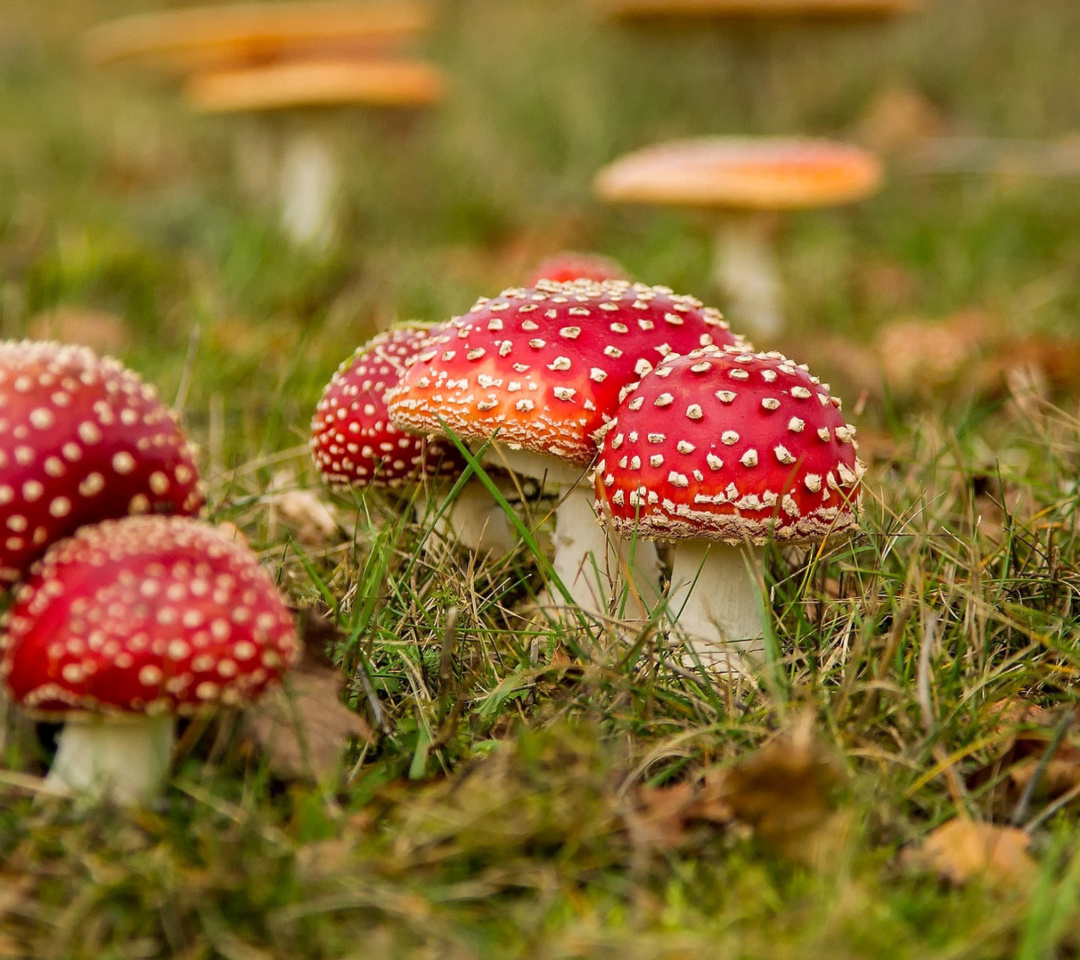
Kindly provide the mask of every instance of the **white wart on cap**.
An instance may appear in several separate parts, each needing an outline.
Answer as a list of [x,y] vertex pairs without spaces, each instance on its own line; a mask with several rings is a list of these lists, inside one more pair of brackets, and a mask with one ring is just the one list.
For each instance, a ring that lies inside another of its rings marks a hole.
[[160,401],[154,389],[113,359],[99,357],[87,348],[38,341],[0,342],[0,581],[14,581],[49,544],[89,522],[148,512],[194,514],[203,505],[193,450],[171,410]]

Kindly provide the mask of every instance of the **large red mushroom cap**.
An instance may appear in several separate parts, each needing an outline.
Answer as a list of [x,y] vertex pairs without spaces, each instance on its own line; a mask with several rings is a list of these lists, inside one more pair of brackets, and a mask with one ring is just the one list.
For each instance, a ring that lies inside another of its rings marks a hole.
[[336,486],[369,485],[395,487],[429,476],[459,474],[464,468],[464,461],[451,445],[404,432],[390,421],[385,393],[401,379],[407,364],[433,329],[430,325],[413,324],[395,328],[376,336],[341,365],[327,386],[317,406],[312,425],[311,449],[317,467],[327,482]]
[[856,456],[855,431],[843,418],[839,402],[815,376],[778,353],[753,354],[731,349],[703,349],[684,356],[668,357],[631,389],[604,438],[594,477],[599,506],[620,533],[658,539],[691,537],[761,545],[771,539],[794,542],[850,535],[855,529],[863,466]]
[[440,433],[447,427],[463,439],[481,441],[494,437],[508,448],[545,453],[578,464],[590,464],[597,450],[596,434],[615,413],[623,386],[645,374],[669,352],[684,353],[706,345],[740,343],[717,312],[691,297],[675,295],[667,288],[620,281],[576,281],[565,283],[541,281],[532,289],[509,289],[492,299],[481,299],[469,312],[437,329],[399,383],[387,396],[394,421],[417,432]]
[[209,525],[189,518],[148,516],[126,518],[83,527],[75,535],[52,546],[17,591],[13,606],[5,615],[0,650],[0,672],[13,700],[39,716],[73,712],[187,714],[218,703],[235,704],[253,699],[278,679],[299,654],[299,643],[289,610],[252,551]]
[[74,532],[81,524],[132,514],[155,512],[194,514],[201,508],[202,498],[192,447],[177,423],[176,415],[159,400],[154,389],[113,359],[99,357],[86,347],[34,341],[0,342],[0,581],[14,581],[49,544]]

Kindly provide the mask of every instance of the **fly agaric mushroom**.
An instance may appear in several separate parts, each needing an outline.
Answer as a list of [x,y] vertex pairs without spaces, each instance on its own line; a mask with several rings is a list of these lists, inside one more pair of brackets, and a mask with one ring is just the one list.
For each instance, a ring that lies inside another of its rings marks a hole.
[[[619,281],[596,282],[582,280],[566,283],[541,281],[532,289],[509,289],[492,299],[482,298],[469,312],[437,329],[387,399],[393,420],[407,430],[440,434],[446,427],[465,442],[493,441],[490,457],[523,475],[541,480],[564,494],[555,514],[553,570],[581,608],[592,613],[605,613],[611,589],[594,575],[594,564],[602,573],[612,561],[605,533],[595,522],[591,495],[579,481],[597,452],[596,434],[615,413],[624,385],[648,372],[666,353],[737,342],[718,312],[690,297],[674,295],[669,289]],[[634,554],[641,574],[633,575],[642,594],[655,590],[658,568],[653,549],[638,549]]]
[[[405,432],[390,421],[385,393],[399,382],[407,364],[431,332],[432,325],[402,325],[371,339],[339,367],[324,391],[315,412],[310,443],[315,464],[327,482],[338,488],[381,487],[389,490],[420,484],[412,493],[418,520],[424,521],[429,506],[423,483],[451,482],[464,470],[464,462],[454,445]],[[435,527],[468,549],[508,553],[517,544],[505,515],[479,482],[469,481]]]
[[630,388],[605,436],[593,476],[599,510],[621,535],[676,542],[667,609],[690,644],[689,661],[698,661],[715,672],[739,672],[739,657],[758,658],[763,648],[758,577],[767,542],[802,543],[849,536],[856,530],[862,463],[857,459],[853,428],[842,418],[840,403],[817,378],[779,353],[753,354],[734,349],[705,348],[682,356],[669,356]]
[[396,0],[384,3],[349,0],[319,0],[301,3],[246,3],[176,9],[129,15],[92,27],[81,40],[83,54],[97,66],[129,64],[177,73],[291,60],[315,55],[366,56],[389,52],[429,28],[431,16],[424,7]]
[[524,287],[532,287],[542,280],[557,282],[568,282],[579,279],[583,279],[601,282],[608,280],[630,280],[625,269],[613,259],[596,254],[571,251],[565,251],[542,260],[523,283]]
[[203,501],[192,448],[178,424],[175,414],[161,403],[152,387],[113,359],[99,357],[87,348],[39,341],[0,341],[0,582],[13,582],[50,543],[72,533],[82,524],[137,513],[156,512],[194,514]]
[[774,337],[783,327],[781,283],[772,242],[772,217],[780,211],[843,204],[864,198],[877,190],[882,178],[881,164],[873,154],[856,146],[815,139],[715,137],[665,143],[628,154],[600,170],[593,182],[597,195],[610,202],[692,207],[712,213],[718,222],[715,258],[717,283],[729,298],[731,318],[756,336]]
[[14,603],[2,620],[4,632],[0,640],[0,675],[12,700],[35,717],[65,721],[47,784],[62,790],[106,796],[125,804],[148,800],[159,791],[171,760],[175,715],[191,715],[219,705],[239,705],[255,699],[278,680],[299,654],[299,643],[289,610],[252,550],[208,525],[189,517],[132,517],[89,525],[51,547],[16,592]]
[[297,127],[285,139],[280,167],[281,224],[286,234],[299,245],[325,246],[332,236],[342,171],[337,149],[325,130],[311,122],[310,110],[349,105],[405,109],[429,108],[442,98],[443,73],[431,64],[415,61],[384,59],[343,60],[331,58],[218,70],[191,77],[184,90],[191,108],[202,113],[292,113]]

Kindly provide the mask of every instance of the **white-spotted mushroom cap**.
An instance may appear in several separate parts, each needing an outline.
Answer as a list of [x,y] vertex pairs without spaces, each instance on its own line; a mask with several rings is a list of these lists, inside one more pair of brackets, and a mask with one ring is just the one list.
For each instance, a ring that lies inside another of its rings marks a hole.
[[311,449],[316,466],[326,481],[336,487],[373,485],[394,487],[413,482],[424,476],[454,476],[464,470],[464,461],[452,445],[405,432],[390,422],[386,399],[386,392],[398,383],[408,363],[432,330],[432,325],[413,324],[396,328],[376,336],[341,365],[327,386],[317,406],[312,425]]
[[844,421],[839,402],[815,376],[778,353],[752,354],[729,348],[669,357],[631,389],[603,440],[594,476],[599,512],[608,515],[619,533],[657,539],[700,538],[761,545],[771,539],[794,542],[849,536],[856,530],[862,463],[858,460],[853,427]]
[[153,388],[113,359],[99,357],[88,348],[41,341],[0,341],[0,581],[14,581],[51,542],[68,535],[84,523],[146,512],[193,514],[203,505],[193,448],[178,425],[175,414],[161,402]]
[[709,344],[727,345],[737,341],[718,312],[691,297],[675,295],[669,289],[628,282],[579,280],[565,283],[541,281],[532,289],[509,289],[493,299],[482,299],[466,314],[437,329],[388,398],[392,419],[407,429],[427,433],[442,433],[444,424],[463,440],[484,441],[494,436],[509,448],[545,453],[578,464],[590,464],[597,450],[596,434],[615,413],[623,387],[648,372],[667,353],[688,351]]
[[597,195],[610,202],[675,205],[720,209],[777,210],[834,205],[862,199],[877,190],[883,177],[881,164],[875,155],[858,146],[819,139],[724,137],[713,137],[663,143],[627,154],[598,171],[594,184]]
[[14,604],[5,615],[0,650],[0,672],[13,700],[37,716],[90,712],[143,712],[155,714],[190,714],[210,705],[247,703],[277,681],[299,655],[299,643],[290,612],[252,551],[204,522],[184,517],[142,516],[89,525],[51,547],[16,591]]

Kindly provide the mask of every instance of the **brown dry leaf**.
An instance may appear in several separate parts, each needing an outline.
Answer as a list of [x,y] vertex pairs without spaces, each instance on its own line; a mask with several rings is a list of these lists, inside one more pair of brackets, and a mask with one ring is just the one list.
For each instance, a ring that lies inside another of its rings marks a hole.
[[700,784],[682,783],[667,787],[640,790],[633,825],[658,844],[675,845],[684,842],[690,825],[705,823],[715,825],[741,824],[751,829],[754,835],[781,853],[802,860],[819,861],[821,854],[835,846],[844,819],[836,813],[832,797],[843,778],[838,762],[814,737],[812,717],[804,714],[786,732],[748,758],[727,768],[711,771]]
[[836,840],[840,822],[834,814],[833,795],[842,781],[842,771],[834,756],[816,738],[811,715],[802,714],[790,729],[746,760],[728,769],[723,797],[731,807],[736,818],[750,826],[758,837],[781,852],[802,859],[815,859]]
[[338,523],[330,510],[315,491],[298,488],[296,477],[288,471],[281,471],[273,477],[271,487],[266,499],[270,510],[271,526],[280,521],[302,546],[311,550],[319,550],[340,539]]
[[107,312],[68,306],[63,306],[36,315],[28,321],[27,336],[34,339],[51,340],[88,346],[98,354],[115,355],[122,353],[130,342],[131,337],[121,317]]
[[899,319],[883,326],[876,337],[875,345],[881,373],[892,391],[903,396],[927,396],[940,387],[953,383],[968,371],[971,363],[988,342],[993,330],[993,324],[987,314],[969,308],[941,321],[907,318]]
[[352,738],[370,740],[371,732],[367,723],[339,700],[344,678],[339,670],[328,665],[318,656],[305,654],[304,661],[286,677],[285,686],[264,697],[247,716],[247,732],[258,748],[267,755],[270,768],[280,779],[300,779],[308,777],[323,781],[337,773],[344,748]]
[[938,109],[925,95],[909,87],[898,86],[885,90],[871,102],[859,120],[854,135],[859,141],[876,150],[886,153],[907,152],[928,138],[941,136],[946,131],[946,121]]
[[1027,852],[1031,837],[1021,829],[977,822],[965,819],[953,819],[937,827],[916,847],[905,850],[901,860],[905,865],[919,869],[932,870],[951,883],[962,884],[980,878],[993,886],[1018,888],[1031,885],[1037,872],[1037,864]]
[[[1002,814],[1012,814],[1033,779],[1038,774],[1038,782],[1031,790],[1030,801],[1040,803],[1052,802],[1074,791],[1080,794],[1080,745],[1075,734],[1070,738],[1068,731],[1055,746],[1053,741],[1060,724],[1067,721],[1064,713],[1020,700],[1000,701],[991,708],[995,721],[990,733],[1001,736],[1002,750],[994,759],[977,770],[968,779],[969,785],[975,790],[989,784],[993,785],[991,798],[994,810]],[[1046,760],[1046,754],[1053,746],[1053,754]],[[1071,724],[1076,729],[1076,711]]]

